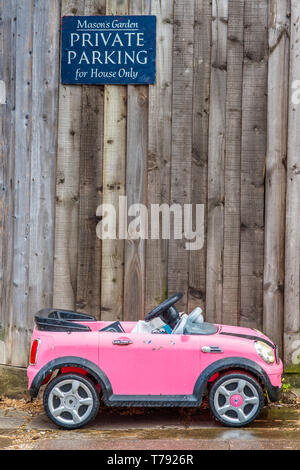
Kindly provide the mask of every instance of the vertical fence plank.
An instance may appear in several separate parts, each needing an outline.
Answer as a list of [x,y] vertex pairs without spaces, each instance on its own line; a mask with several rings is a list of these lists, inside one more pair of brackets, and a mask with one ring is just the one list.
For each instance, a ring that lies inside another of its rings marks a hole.
[[[60,84],[59,94],[58,140],[56,174],[56,204],[55,229],[54,287],[53,302],[55,307],[74,309],[76,304],[77,278],[78,236],[79,189],[81,119],[82,87],[78,85],[66,86]],[[62,15],[84,15],[84,0],[62,0]]]
[[[97,223],[96,210],[102,199],[102,172],[103,138],[104,96],[104,86],[87,86],[82,87],[81,141],[80,164],[79,213],[78,256],[76,302],[76,310],[92,314],[99,318],[101,306],[101,241],[96,235],[96,227]],[[85,15],[105,15],[105,0],[89,0],[85,5]]]
[[213,10],[212,25],[212,57],[211,82],[210,87],[211,91],[210,104],[209,127],[208,172],[208,210],[207,233],[207,286],[206,307],[208,319],[220,323],[222,318],[223,272],[223,242],[224,220],[224,167],[225,145],[226,121],[225,117],[226,105],[227,52],[227,36],[228,4],[227,0],[219,1],[214,0],[212,6]]
[[[157,47],[156,80],[155,86],[149,86],[149,115],[148,126],[149,130],[148,155],[148,208],[150,213],[152,204],[159,204],[169,203],[170,189],[171,134],[172,100],[172,56],[173,34],[173,1],[163,2],[159,0],[151,0],[151,14],[157,16]],[[145,311],[150,311],[168,296],[168,240],[158,239],[149,239],[146,243],[146,288]]]
[[[171,189],[170,204],[176,204],[183,205],[191,202],[191,172],[192,150],[192,117],[191,112],[192,108],[193,90],[194,12],[194,5],[193,1],[188,9],[185,2],[181,0],[174,4],[174,26],[173,49],[173,85],[172,108],[172,152],[171,175]],[[171,239],[169,243],[168,274],[168,285],[169,295],[181,291],[184,295],[181,301],[177,303],[179,309],[187,311],[188,271],[189,253],[185,248],[185,239],[174,239],[171,231]]]
[[32,109],[33,121],[32,126],[30,212],[31,223],[30,230],[29,291],[30,297],[28,306],[29,310],[29,317],[27,321],[32,325],[33,316],[37,310],[53,304],[53,269],[54,247],[53,243],[54,229],[54,206],[55,168],[57,137],[58,72],[59,68],[59,35],[57,27],[60,16],[60,1],[56,0],[47,5],[41,0],[36,0],[35,4],[34,19],[33,60],[33,90]]
[[[212,8],[210,0],[195,0],[195,9],[194,16],[195,20],[194,33],[194,67],[193,90],[193,130],[191,176],[192,180],[191,195],[191,200],[192,204],[204,204],[204,212],[205,216],[204,225],[204,231],[206,235],[207,207],[207,177],[208,155],[208,137],[209,115],[210,82],[211,60],[211,32]],[[190,251],[189,256],[189,276],[188,309],[189,313],[194,308],[198,306],[205,309],[206,287],[206,238],[202,249],[198,251]]]
[[300,2],[293,0],[291,2],[291,42],[290,53],[291,57],[290,64],[290,87],[288,139],[287,175],[286,220],[285,263],[284,320],[284,356],[287,370],[299,372],[300,346],[300,219],[299,215],[300,199],[300,167],[299,163],[300,145],[300,106],[298,102],[299,98],[299,85],[300,69],[300,39],[299,35],[300,27]]
[[267,96],[267,54],[268,50],[267,31],[268,1],[246,0],[245,4],[244,27],[245,25],[244,38],[243,94],[242,133],[241,182],[241,256],[240,260],[241,266],[241,299],[240,322],[242,326],[262,329],[263,281],[264,229],[264,165],[266,152]]
[[[146,189],[147,153],[148,139],[147,134],[148,130],[147,126],[148,114],[148,87],[144,85],[128,86],[128,108],[127,131],[127,149],[126,172],[126,192],[128,207],[134,204],[146,204]],[[131,237],[129,230],[128,238],[125,242],[124,291],[124,318],[128,320],[136,320],[144,317],[145,297],[145,240],[141,238],[136,239]],[[130,0],[130,14],[145,14],[149,12],[151,0],[146,0],[142,3],[138,0]]]
[[15,146],[15,90],[16,46],[16,0],[9,1],[1,0],[0,5],[1,18],[0,27],[0,78],[5,84],[6,96],[6,100],[5,104],[0,105],[0,129],[1,133],[0,138],[0,248],[0,295],[0,363],[7,363],[6,346],[8,340],[7,335],[10,319],[9,313],[11,306],[12,287],[13,277],[13,224],[14,220],[12,216],[14,208],[14,194],[13,190],[14,180]]
[[241,165],[242,91],[243,69],[244,2],[244,0],[233,0],[229,2],[228,21],[227,64],[227,86],[226,109],[226,147],[225,170],[224,233],[223,285],[223,314],[222,319],[223,323],[239,325],[240,295],[240,174]]
[[[126,102],[127,96],[126,87],[121,85],[105,85],[104,122],[103,179],[103,204],[112,204],[117,212],[119,201],[119,196],[124,195],[125,189],[126,133],[126,121],[127,113]],[[123,302],[124,240],[118,240],[103,239],[102,244],[101,298],[101,318],[105,320],[122,318]],[[111,0],[107,0],[106,7],[106,15],[119,14],[128,14],[128,0],[124,0],[117,2]]]
[[17,1],[16,20],[16,73],[15,78],[16,82],[15,127],[15,158],[13,186],[14,206],[13,216],[14,226],[13,236],[11,242],[13,246],[13,275],[11,297],[7,307],[8,323],[8,328],[6,342],[6,363],[20,365],[20,360],[27,348],[27,334],[26,330],[28,311],[29,277],[30,225],[30,204],[31,168],[31,144],[32,112],[32,58],[33,36],[33,0]]
[[[125,175],[126,135],[126,88],[122,86],[107,85],[105,89],[104,122],[104,143],[103,166],[103,204],[112,204],[117,211],[120,196],[124,195]],[[123,276],[124,254],[124,244],[123,240],[116,240],[104,239],[102,242],[102,261],[101,284],[101,318],[106,320],[116,318],[122,318],[123,294]]]
[[268,74],[268,123],[266,169],[265,190],[265,236],[264,259],[264,303],[263,330],[280,348],[280,354],[282,350],[283,311],[284,303],[284,264],[285,214],[286,166],[288,118],[289,64],[289,35],[288,0],[271,0],[269,7],[269,51]]
[[80,167],[80,175],[78,237],[78,256],[77,279],[76,302],[76,310],[92,314],[99,318],[100,312],[101,298],[100,294],[101,286],[101,241],[96,235],[96,226],[98,221],[96,217],[96,210],[102,199],[102,162],[103,140],[103,128],[104,92],[103,87],[99,86],[88,87],[83,85],[82,94],[81,140]]
[[[146,169],[147,141],[147,114],[148,94],[145,86],[133,86],[128,89],[128,115],[127,138],[126,192],[129,209],[134,204],[146,204],[146,177],[145,173]],[[136,320],[144,317],[145,277],[145,240],[139,238],[135,239],[128,230],[128,238],[125,242],[125,261],[124,284],[124,318],[128,320]]]

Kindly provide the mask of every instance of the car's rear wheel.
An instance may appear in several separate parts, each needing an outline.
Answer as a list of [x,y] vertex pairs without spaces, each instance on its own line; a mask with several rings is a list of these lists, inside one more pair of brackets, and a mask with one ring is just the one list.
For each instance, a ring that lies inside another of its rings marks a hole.
[[63,374],[58,376],[48,384],[44,394],[43,400],[45,411],[48,416],[57,426],[69,429],[75,429],[83,426],[95,418],[99,409],[99,398],[98,393],[92,381],[86,377],[76,374]]
[[243,373],[228,373],[215,380],[209,393],[209,402],[210,408],[215,418],[226,426],[237,427],[245,426],[253,421],[261,411],[264,404],[264,396],[263,391],[259,383],[252,377]]

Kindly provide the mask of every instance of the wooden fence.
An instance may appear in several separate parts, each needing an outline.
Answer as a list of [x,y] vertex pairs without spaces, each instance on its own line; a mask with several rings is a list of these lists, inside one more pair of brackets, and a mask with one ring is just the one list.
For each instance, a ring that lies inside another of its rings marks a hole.
[[[261,329],[279,344],[289,370],[297,370],[300,323],[299,293],[300,285],[300,108],[293,98],[300,75],[300,2],[296,0],[106,0],[0,0],[0,79],[5,85],[5,99],[0,106],[1,131],[0,198],[0,363],[26,367],[34,313],[41,308],[51,305],[90,313],[105,319],[138,319],[169,294],[182,290],[181,309],[189,311],[197,305],[202,306],[207,320]],[[101,15],[106,14],[151,14],[157,16],[157,65],[156,84],[149,86],[65,86],[60,84],[60,17],[66,15]],[[130,203],[205,204],[205,244],[201,251],[187,251],[181,240],[100,240],[96,236],[96,209],[102,203],[117,203],[120,195],[126,195]]]

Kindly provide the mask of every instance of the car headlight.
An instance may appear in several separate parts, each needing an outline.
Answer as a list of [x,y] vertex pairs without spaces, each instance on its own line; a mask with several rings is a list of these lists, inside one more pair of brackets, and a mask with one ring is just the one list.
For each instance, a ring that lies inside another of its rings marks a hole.
[[265,343],[261,341],[255,341],[255,347],[256,351],[261,358],[267,363],[269,364],[273,364],[275,361],[274,349]]
[[253,330],[260,334],[263,334],[260,330],[253,328]]

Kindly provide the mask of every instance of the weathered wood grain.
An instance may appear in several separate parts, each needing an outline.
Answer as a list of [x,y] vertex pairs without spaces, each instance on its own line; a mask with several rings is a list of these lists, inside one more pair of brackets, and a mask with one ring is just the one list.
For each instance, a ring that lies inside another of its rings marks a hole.
[[[191,192],[191,200],[192,204],[204,204],[204,232],[206,236],[207,219],[207,183],[208,149],[209,109],[210,93],[211,51],[211,31],[212,9],[210,0],[196,0],[195,4],[194,21],[194,67],[193,90],[193,133],[192,137]],[[189,256],[189,279],[188,302],[188,312],[198,306],[205,310],[206,288],[206,237],[205,237],[203,249],[190,251]]]
[[[128,95],[127,102],[128,108],[127,131],[126,185],[126,192],[128,207],[137,204],[146,204],[147,171],[148,121],[148,87],[142,85],[128,86]],[[128,237],[125,241],[124,276],[124,319],[131,320],[136,320],[144,317],[145,297],[145,240],[141,238],[134,238],[129,230]],[[137,0],[131,0],[129,14],[145,14],[149,13],[151,0],[146,0],[142,3]],[[129,223],[133,220],[129,217]]]
[[[30,198],[25,198],[23,194],[29,194],[31,183],[31,160],[32,114],[32,65],[33,31],[33,9],[34,5],[32,0],[26,0],[23,2],[17,1],[16,38],[16,107],[15,111],[16,121],[15,146],[14,189],[14,280],[14,305],[19,315],[25,309],[25,313],[24,318],[26,318],[27,312],[28,279],[30,224]],[[22,20],[26,15],[26,21]]]
[[[148,171],[147,198],[148,209],[151,214],[151,205],[169,203],[171,148],[171,142],[172,94],[172,58],[173,36],[173,2],[161,2],[157,0],[151,0],[151,14],[157,16],[157,48],[156,71],[156,84],[149,87],[148,156],[147,167]],[[158,239],[148,239],[146,243],[146,264],[145,311],[149,312],[168,295],[167,287],[168,277],[168,240]]]
[[8,328],[6,340],[6,363],[17,365],[25,365],[22,360],[23,352],[27,350],[27,333],[26,329],[28,319],[29,269],[30,247],[30,197],[23,196],[30,194],[31,180],[31,149],[32,127],[32,59],[33,37],[33,11],[34,5],[32,0],[27,0],[23,2],[18,1],[16,9],[16,67],[15,84],[16,88],[15,95],[15,154],[12,158],[14,159],[14,176],[12,184],[12,192],[14,199],[13,220],[14,224],[11,242],[13,251],[13,274],[11,295],[7,306],[8,322]]
[[8,333],[11,311],[11,300],[13,284],[13,226],[14,220],[12,216],[14,208],[14,195],[13,191],[14,177],[15,152],[14,148],[15,144],[15,80],[16,58],[16,30],[17,4],[15,0],[9,2],[1,0],[0,5],[1,18],[0,29],[0,79],[4,81],[6,90],[6,103],[0,106],[0,217],[0,326],[0,363],[4,364],[7,362],[6,345],[9,340]]
[[[142,86],[134,86],[128,92],[128,111],[127,144],[126,181],[126,191],[128,207],[137,204],[145,204],[146,200],[146,173],[147,137],[147,112],[148,96],[146,87]],[[125,261],[124,284],[124,318],[128,320],[136,320],[144,317],[145,275],[145,240],[133,237],[129,228],[128,233],[128,237],[125,243]],[[139,213],[130,214],[135,218]],[[130,216],[129,223],[133,220]]]
[[220,323],[222,318],[223,284],[223,257],[224,235],[224,170],[226,119],[226,90],[227,68],[227,36],[228,4],[226,0],[218,2],[214,0],[212,4],[212,20],[211,75],[210,89],[213,90],[210,99],[209,130],[208,169],[207,212],[207,258],[206,291],[206,319]]
[[[121,85],[105,85],[104,122],[103,180],[103,204],[112,204],[118,214],[119,201],[119,197],[124,195],[125,189],[126,134],[127,112],[127,90],[125,86]],[[123,293],[124,271],[124,240],[120,239],[113,240],[105,238],[102,243],[101,299],[101,317],[103,320],[116,319],[121,319],[123,315]],[[106,14],[128,14],[128,1],[124,0],[117,2],[111,0],[107,0],[106,5]]]
[[[33,82],[32,113],[31,170],[30,206],[30,216],[31,220],[30,233],[29,286],[29,293],[28,314],[27,325],[33,328],[33,316],[37,310],[52,305],[53,300],[54,218],[54,198],[57,134],[58,77],[59,51],[59,32],[56,28],[60,18],[60,1],[56,0],[45,6],[42,0],[35,1],[33,32],[33,71],[32,78]],[[42,43],[45,49],[41,48]]]
[[[112,204],[117,212],[120,196],[124,195],[125,177],[126,137],[126,117],[127,113],[126,104],[126,87],[122,86],[105,86],[105,93],[104,120],[104,143],[103,166],[103,204]],[[102,244],[101,304],[101,319],[107,319],[122,318],[123,304],[123,278],[124,256],[124,240],[119,240],[103,239]]]
[[[147,151],[147,128],[148,92],[145,86],[140,85],[128,88],[128,109],[127,142],[126,179],[126,192],[128,207],[137,204],[146,204],[146,173]],[[125,260],[124,283],[124,318],[128,320],[136,320],[144,317],[145,283],[145,240],[141,238],[136,238],[131,232],[129,224],[128,236],[125,242]],[[139,212],[131,214],[134,218],[139,215]],[[139,227],[139,231],[143,231],[142,227]],[[133,220],[130,216],[129,223]]]
[[84,86],[82,90],[82,113],[80,171],[79,210],[78,260],[77,277],[76,306],[76,310],[92,314],[99,318],[100,313],[101,297],[101,241],[96,235],[96,226],[98,222],[96,215],[96,211],[102,199],[102,163],[103,141],[103,116],[104,104],[103,100],[104,92],[103,87],[98,86],[94,87],[90,87]]
[[271,0],[269,7],[269,50],[268,73],[268,111],[267,144],[265,190],[265,234],[264,257],[264,286],[263,297],[264,301],[263,326],[264,331],[280,348],[280,354],[282,351],[283,310],[284,308],[284,266],[285,218],[286,172],[288,116],[289,68],[289,40],[290,20],[287,15],[289,8],[288,1],[281,1]]
[[299,163],[300,145],[300,135],[299,131],[300,121],[300,109],[298,100],[299,94],[294,97],[295,89],[295,81],[300,79],[300,6],[299,2],[291,0],[291,26],[290,59],[290,92],[288,122],[288,140],[287,173],[286,216],[285,270],[284,313],[284,355],[285,363],[290,365],[290,370],[299,372],[300,308],[300,208],[300,167]]
[[[78,255],[76,305],[76,310],[92,314],[99,318],[101,306],[101,241],[96,235],[96,226],[98,221],[96,217],[96,211],[102,200],[102,174],[103,140],[104,100],[104,86],[82,86],[81,137],[79,197],[78,242]],[[105,15],[105,0],[89,0],[85,5],[84,15]]]
[[[172,113],[172,150],[170,204],[174,203],[182,205],[191,203],[191,173],[192,151],[192,119],[193,77],[194,35],[194,4],[190,4],[188,9],[185,2],[181,0],[174,4],[174,27],[173,50],[173,78]],[[169,296],[179,291],[184,294],[182,300],[177,304],[179,309],[186,311],[187,307],[188,281],[189,254],[185,247],[185,239],[174,239],[171,231],[171,239],[169,243],[168,282],[168,290]]]
[[[70,86],[60,85],[59,90],[58,142],[57,151],[56,176],[55,247],[54,270],[54,284],[53,303],[55,307],[74,309],[76,304],[77,281],[78,237],[79,193],[80,146],[81,126],[81,114],[82,92],[81,86],[75,85]],[[62,0],[61,16],[68,15],[84,15],[84,0]]]
[[266,0],[260,1],[256,0],[252,1],[245,0],[244,24],[245,28],[244,35],[243,93],[242,132],[241,181],[241,255],[240,259],[241,271],[241,300],[240,321],[241,325],[261,329],[263,316],[263,270],[264,248],[264,167],[266,152],[267,100],[267,58],[268,49],[267,26],[268,4]]
[[226,100],[226,151],[224,176],[225,180],[224,185],[225,192],[224,209],[224,248],[223,271],[223,307],[222,322],[226,324],[239,324],[240,296],[240,184],[241,157],[242,103],[243,63],[244,9],[244,0],[234,0],[229,2],[228,19],[227,52],[227,77]]

